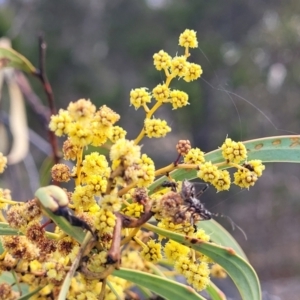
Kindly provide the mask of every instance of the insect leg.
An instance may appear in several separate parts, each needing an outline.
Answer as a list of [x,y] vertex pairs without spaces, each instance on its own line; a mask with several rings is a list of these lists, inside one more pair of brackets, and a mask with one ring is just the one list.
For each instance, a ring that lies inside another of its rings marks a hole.
[[208,183],[207,185],[206,183],[205,186],[194,196],[197,198],[199,198],[209,187]]
[[173,192],[176,192],[177,190],[177,183],[173,181],[165,181],[160,185],[163,187],[170,187]]
[[243,229],[236,224],[230,217],[222,214],[216,213],[212,213],[211,215],[216,217],[220,217],[225,218],[229,221],[232,227],[232,230],[236,229],[235,228],[239,229],[244,236],[247,241],[247,236]]

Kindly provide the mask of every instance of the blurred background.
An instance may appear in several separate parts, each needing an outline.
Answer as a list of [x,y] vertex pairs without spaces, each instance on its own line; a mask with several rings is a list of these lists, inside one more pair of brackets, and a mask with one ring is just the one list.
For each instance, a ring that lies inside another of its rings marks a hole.
[[[155,159],[158,167],[169,163],[176,158],[175,145],[179,139],[190,139],[194,147],[198,147],[207,152],[220,146],[227,135],[236,141],[275,135],[299,134],[300,104],[300,1],[271,1],[255,0],[249,1],[229,0],[225,1],[177,0],[85,0],[44,1],[28,0],[0,0],[0,35],[11,39],[13,47],[38,67],[38,34],[43,31],[48,45],[46,65],[48,77],[53,87],[57,108],[66,108],[69,102],[82,98],[90,98],[98,107],[106,104],[122,115],[120,123],[129,132],[128,138],[135,138],[141,129],[144,113],[129,106],[129,93],[132,88],[141,87],[152,88],[164,80],[164,75],[154,69],[152,55],[162,49],[173,55],[183,53],[178,44],[179,34],[187,28],[196,30],[200,48],[192,50],[191,61],[201,64],[204,71],[201,79],[191,83],[175,80],[170,87],[184,90],[189,94],[191,106],[172,111],[171,106],[162,107],[155,116],[166,118],[173,131],[163,140],[143,140],[143,150]],[[216,193],[213,187],[201,198],[209,210],[230,216],[247,234],[247,241],[239,231],[231,232],[244,250],[262,282],[264,299],[272,300],[289,299],[300,299],[300,235],[299,166],[290,164],[267,164],[265,174],[249,192],[233,187],[230,192]],[[11,188],[15,199],[30,199],[39,183],[38,172],[44,168],[46,154],[49,148],[46,142],[47,134],[31,108],[27,105],[28,122],[30,130],[30,151],[23,162],[11,166],[0,178],[1,187]],[[46,99],[40,83],[33,78],[29,78],[32,88],[46,106]],[[0,105],[3,111],[9,108],[8,91],[4,86]],[[234,289],[227,292],[228,299],[239,299]],[[221,224],[229,230],[231,225],[220,219]],[[8,116],[1,112],[1,119],[4,124]]]

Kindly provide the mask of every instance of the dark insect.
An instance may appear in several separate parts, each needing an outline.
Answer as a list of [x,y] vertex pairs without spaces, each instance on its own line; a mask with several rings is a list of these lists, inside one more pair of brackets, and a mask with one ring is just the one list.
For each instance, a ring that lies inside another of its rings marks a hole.
[[77,217],[78,216],[73,215],[72,211],[68,207],[69,201],[67,195],[64,190],[59,187],[54,185],[49,186],[40,188],[36,191],[35,195],[42,206],[43,207],[49,210],[54,214],[62,217],[66,219],[71,225],[75,226],[80,227],[89,231],[90,231],[93,236],[96,237],[95,234],[89,225],[84,221]]
[[[183,203],[186,207],[186,210],[182,213],[191,212],[191,223],[193,226],[193,220],[196,214],[200,216],[202,220],[208,220],[212,218],[212,213],[205,209],[204,205],[201,202],[197,197],[200,197],[209,187],[206,183],[204,187],[197,195],[196,192],[194,183],[191,182],[185,179],[182,183],[182,188],[180,194],[181,197],[183,201]],[[176,182],[168,181],[166,181],[162,183],[163,188],[164,187],[171,187],[172,192],[177,192],[177,186]]]
[[87,230],[91,232],[91,233],[95,238],[95,234],[89,225],[84,221],[77,217],[72,214],[71,210],[67,207],[59,207],[56,211],[52,211],[55,215],[64,217],[72,226],[80,227]]
[[[208,183],[203,185],[205,186],[196,194],[195,184],[187,180],[183,180],[180,195],[183,201],[183,205],[186,205],[186,210],[179,213],[183,215],[187,212],[191,212],[191,219],[190,223],[194,226],[194,217],[199,216],[203,220],[209,220],[213,217],[220,217],[225,218],[229,221],[234,231],[235,227],[239,229],[247,240],[247,237],[245,233],[240,227],[235,224],[231,218],[225,215],[217,213],[213,213],[205,209],[204,205],[199,198],[209,187]],[[176,182],[170,181],[166,181],[162,183],[162,187],[171,187],[172,192],[177,192],[177,186]]]

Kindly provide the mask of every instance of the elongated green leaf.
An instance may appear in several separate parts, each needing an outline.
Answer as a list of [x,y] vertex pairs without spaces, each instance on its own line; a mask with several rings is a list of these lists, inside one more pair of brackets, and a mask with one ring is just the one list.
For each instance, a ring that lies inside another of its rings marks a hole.
[[[43,288],[41,287],[40,287],[29,293],[29,288],[28,284],[23,283],[19,283],[19,286],[21,290],[23,296],[20,297],[19,300],[24,300],[32,298],[30,297],[37,293]],[[0,282],[4,282],[11,285],[15,285],[13,286],[13,290],[15,291],[18,291],[18,286],[16,285],[13,284],[15,284],[16,280],[12,272],[4,271],[0,276]]]
[[37,288],[33,291],[29,293],[25,294],[21,297],[20,296],[19,300],[26,300],[31,299],[31,297],[38,293],[43,287],[39,287]]
[[[259,159],[264,163],[275,162],[296,163],[300,163],[300,135],[288,135],[284,136],[279,136],[267,137],[245,141],[242,143],[246,146],[248,155],[247,160]],[[185,180],[183,179],[191,180],[197,177],[197,170],[178,169],[171,172],[170,175],[174,180]],[[222,155],[221,148],[216,150],[212,151],[205,154],[205,160],[214,163],[220,163],[225,161]],[[150,189],[150,194],[154,192],[160,185],[161,187],[162,182],[168,179],[166,176],[162,176],[151,185]],[[221,168],[227,168],[225,166]]]
[[183,284],[161,277],[147,273],[130,269],[120,268],[119,270],[115,270],[112,275],[114,275],[135,283],[141,286],[143,286],[157,294],[167,299],[174,300],[180,300],[185,299],[193,300],[197,300],[201,299],[204,300],[206,299],[196,293],[194,289]]
[[21,233],[16,229],[11,228],[9,224],[0,222],[0,235],[22,235],[22,233]]
[[49,156],[47,157],[46,157],[42,163],[42,164],[39,171],[40,177],[40,186],[45,186],[51,182],[51,169],[53,166],[53,158]]
[[82,243],[86,235],[84,231],[79,227],[72,226],[64,217],[58,216],[52,213],[50,210],[43,207],[43,209],[49,217],[59,228],[72,237],[80,243]]
[[227,247],[231,247],[235,252],[246,260],[248,260],[243,250],[242,249],[230,233],[222,226],[217,222],[215,220],[211,219],[211,220],[198,222],[197,227],[205,230],[206,233],[210,235],[212,241],[217,244],[223,246]]
[[[162,183],[166,180],[167,180],[169,179],[165,176],[162,176],[153,183],[151,185],[148,189],[149,189],[149,195],[150,195],[156,192],[156,191],[160,186],[161,188]],[[177,180],[178,180],[176,176],[176,178],[172,177],[173,178]],[[175,171],[179,171],[181,170],[177,170]]]
[[[57,225],[58,226],[66,233],[71,236],[75,239],[80,243],[84,240],[85,234],[85,232],[79,227],[72,226],[64,217],[58,216],[52,213],[49,209],[43,208],[45,212]],[[0,235],[24,235],[21,233],[16,229],[11,228],[7,223],[0,223]]]
[[5,251],[2,243],[0,239],[0,255],[4,253],[4,251]]
[[15,282],[15,281],[14,277],[12,273],[7,271],[5,271],[1,273],[0,278],[0,282],[5,282],[11,285]]
[[212,282],[211,282],[209,286],[206,289],[207,292],[210,296],[212,300],[225,300],[227,299],[224,293]]
[[0,47],[0,69],[3,67],[12,67],[32,74],[36,73],[36,68],[22,55],[16,51],[10,48],[4,48]]
[[231,248],[222,247],[215,244],[202,241],[201,240],[185,236],[168,231],[162,229],[152,225],[146,224],[145,227],[150,230],[160,235],[164,236],[189,247],[206,255],[211,258],[217,263],[223,267],[232,279],[237,287],[241,295],[243,300],[261,300],[261,291],[260,286],[257,275],[251,265],[242,258]]
[[[245,141],[243,144],[247,147],[248,160],[256,159],[260,159],[263,163],[272,162],[279,162],[300,163],[300,135],[288,135],[284,136],[279,136],[267,137]],[[210,152],[205,155],[205,159],[208,161],[210,160],[214,163],[216,163],[224,161],[221,154],[221,150],[219,149],[214,151]]]
[[[24,234],[16,229],[12,228],[11,228],[9,224],[0,222],[0,236],[3,235],[22,235]],[[46,235],[48,238],[55,239],[57,238],[57,235],[54,233],[50,232],[46,232]],[[1,246],[2,246],[1,241],[0,240],[0,254],[2,250]]]

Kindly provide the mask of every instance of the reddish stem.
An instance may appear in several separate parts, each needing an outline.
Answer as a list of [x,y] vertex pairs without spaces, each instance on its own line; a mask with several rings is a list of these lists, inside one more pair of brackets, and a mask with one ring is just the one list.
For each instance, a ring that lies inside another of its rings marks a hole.
[[[50,110],[51,115],[55,115],[56,113],[53,91],[46,74],[45,65],[46,50],[47,46],[43,36],[41,33],[39,36],[39,69],[37,69],[35,74],[34,74],[41,82],[44,90],[47,97],[48,103]],[[58,147],[57,139],[53,131],[48,130],[49,140],[52,148],[53,156],[53,160],[56,165],[59,162],[60,158],[59,154]]]

